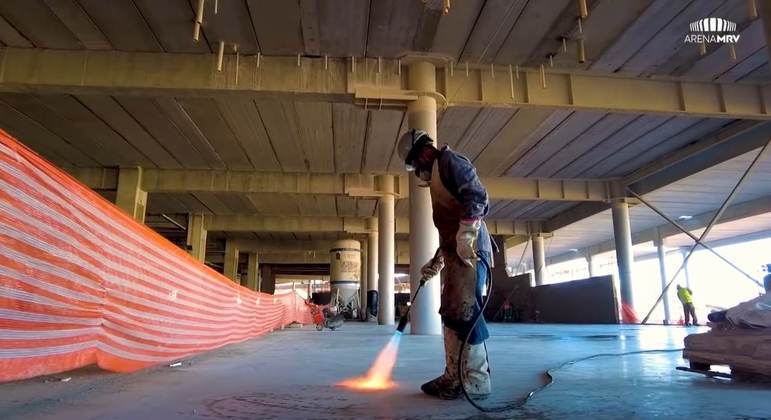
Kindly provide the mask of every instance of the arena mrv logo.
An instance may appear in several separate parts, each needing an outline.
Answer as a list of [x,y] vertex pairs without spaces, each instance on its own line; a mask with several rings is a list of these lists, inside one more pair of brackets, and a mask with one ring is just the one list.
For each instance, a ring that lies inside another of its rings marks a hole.
[[738,43],[741,34],[735,34],[736,30],[736,23],[722,18],[709,17],[695,21],[690,23],[690,33],[685,36],[684,43],[714,44],[731,43],[733,44]]

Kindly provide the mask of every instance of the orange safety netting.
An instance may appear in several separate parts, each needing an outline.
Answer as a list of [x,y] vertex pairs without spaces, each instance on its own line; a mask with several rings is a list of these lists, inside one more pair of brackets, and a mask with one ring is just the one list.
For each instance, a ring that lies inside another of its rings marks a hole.
[[135,221],[119,209],[0,130],[0,382],[65,371],[94,363],[109,371],[126,372],[185,357],[263,334],[293,322],[313,323],[309,309],[296,293],[271,295],[254,292],[238,285],[204,265],[147,227]]

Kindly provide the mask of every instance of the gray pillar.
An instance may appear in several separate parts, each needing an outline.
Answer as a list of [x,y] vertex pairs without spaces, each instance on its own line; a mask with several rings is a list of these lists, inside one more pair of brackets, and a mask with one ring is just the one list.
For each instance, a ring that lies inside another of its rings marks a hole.
[[[379,259],[378,258],[378,219],[374,217],[367,219],[368,238],[367,239],[367,286],[364,291],[364,301],[366,304],[367,294],[368,290],[373,290],[377,291],[379,287],[378,278],[378,273],[379,269],[378,264]],[[369,319],[365,317],[364,320]]]
[[[612,201],[612,214],[617,264],[619,273],[620,291],[622,303],[627,309],[634,310],[634,305],[632,285],[633,256],[630,221],[628,204],[624,199]],[[622,307],[623,322],[638,322],[638,320],[629,317]]]
[[246,279],[246,287],[251,290],[260,291],[259,280],[259,271],[258,254],[255,252],[249,252],[248,255],[247,276]]
[[[429,189],[419,187],[415,176],[411,174],[409,178],[410,232],[410,291],[415,294],[421,277],[420,268],[433,257],[439,245],[439,235],[433,224],[431,199]],[[410,314],[410,334],[437,335],[442,333],[441,319],[438,313],[440,301],[440,283],[438,278],[433,278],[426,283],[412,306]],[[437,141],[437,101],[431,96],[421,96],[408,104],[407,111],[409,127],[426,131],[431,138]],[[410,89],[422,92],[436,92],[436,76],[435,67],[431,62],[417,61],[409,64],[408,77],[408,85]]]
[[239,250],[236,243],[230,240],[226,240],[225,256],[224,263],[223,275],[228,278],[235,282],[240,284],[240,279],[238,275],[239,255]]
[[664,316],[664,324],[667,325],[671,323],[671,316],[669,299],[665,291],[668,280],[667,276],[666,263],[665,259],[666,257],[663,240],[658,231],[658,238],[654,242],[657,248],[657,252],[660,272],[660,278],[662,290],[665,294],[663,298]]
[[124,167],[119,169],[115,204],[130,216],[139,222],[144,223],[146,210],[148,193],[142,189],[143,169],[140,167],[130,168],[132,167]]
[[546,261],[544,240],[544,236],[540,234],[531,235],[532,244],[535,285],[538,286],[543,285],[545,281],[546,271]]
[[204,226],[204,214],[190,214],[188,217],[187,243],[189,246],[189,253],[195,258],[202,262],[205,262],[205,257],[207,237],[207,232]]
[[[685,264],[683,268],[683,272],[685,279],[685,285],[688,289],[689,288],[691,287],[690,283],[690,279],[689,266],[690,258],[689,260],[685,262]],[[683,260],[685,261],[686,256],[688,252],[691,249],[688,247],[681,247],[680,250]]]
[[594,255],[590,251],[586,251],[585,254],[585,258],[587,263],[588,269],[588,273],[589,277],[594,277]]
[[395,237],[395,198],[393,194],[393,184],[394,180],[392,175],[377,176],[378,185],[385,194],[379,199],[378,206],[378,284],[379,298],[378,321],[379,325],[393,325],[395,321],[394,290],[394,277]]

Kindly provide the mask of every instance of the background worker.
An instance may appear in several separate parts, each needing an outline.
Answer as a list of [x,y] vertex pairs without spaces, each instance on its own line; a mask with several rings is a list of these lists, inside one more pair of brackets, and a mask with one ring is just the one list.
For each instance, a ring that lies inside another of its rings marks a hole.
[[685,288],[677,284],[677,295],[679,299],[683,306],[685,326],[691,326],[690,320],[691,316],[693,319],[693,325],[699,325],[697,319],[693,302],[692,292],[690,288]]
[[[445,369],[444,374],[422,385],[421,389],[427,394],[444,399],[457,399],[462,393],[461,384],[457,369],[459,353],[465,338],[469,336],[468,344],[462,356],[465,368],[464,384],[469,395],[475,398],[486,397],[492,391],[484,342],[489,336],[485,321],[481,313],[482,291],[487,279],[487,272],[484,264],[477,261],[477,251],[489,266],[491,262],[492,243],[483,219],[488,212],[488,198],[474,167],[468,159],[445,146],[440,150],[433,146],[433,141],[426,132],[413,129],[404,134],[397,145],[400,156],[404,160],[408,171],[413,171],[420,181],[420,186],[430,188],[434,223],[439,232],[441,254],[422,267],[422,275],[432,277],[441,272],[442,285],[440,314],[444,325]],[[479,320],[473,329],[474,321],[478,315]]]

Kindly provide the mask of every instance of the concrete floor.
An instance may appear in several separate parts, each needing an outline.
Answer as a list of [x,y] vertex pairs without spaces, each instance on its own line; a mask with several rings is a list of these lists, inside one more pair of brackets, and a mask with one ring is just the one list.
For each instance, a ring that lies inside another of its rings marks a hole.
[[[69,382],[46,381],[42,378],[0,385],[0,418],[110,419],[199,418],[247,419],[252,418],[468,418],[480,415],[464,401],[439,401],[420,394],[419,384],[439,374],[443,366],[441,338],[430,336],[404,336],[394,376],[400,387],[386,392],[356,393],[331,386],[334,382],[364,373],[380,348],[387,342],[393,329],[349,322],[342,330],[318,332],[311,328],[289,329],[187,360],[181,368],[158,367],[132,374],[110,374],[91,368],[56,376],[73,378]],[[686,418],[767,418],[771,415],[771,388],[736,384],[674,370],[683,363],[679,352],[601,357],[566,366],[555,373],[556,382],[532,398],[521,410],[491,416],[495,418],[648,418],[652,416]],[[496,405],[521,397],[542,383],[542,372],[570,360],[601,353],[620,353],[640,350],[680,348],[687,329],[680,327],[525,325],[494,325],[489,346],[495,395],[483,404]]]

